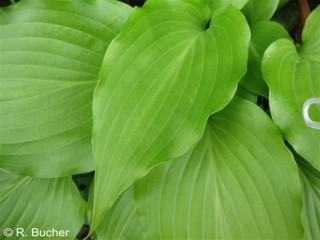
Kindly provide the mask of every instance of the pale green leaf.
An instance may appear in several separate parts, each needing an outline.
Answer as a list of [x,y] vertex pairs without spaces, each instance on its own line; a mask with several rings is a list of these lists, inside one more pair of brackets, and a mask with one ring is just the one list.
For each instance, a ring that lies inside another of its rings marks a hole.
[[302,159],[297,156],[299,165],[301,180],[303,192],[303,221],[306,232],[306,239],[320,239],[320,230],[319,225],[320,227],[320,172]]
[[279,4],[279,0],[249,0],[242,10],[242,11],[246,17],[250,25],[262,20],[270,20],[273,15],[277,9],[277,8]]
[[[45,179],[33,177],[13,175],[0,170],[0,239],[4,239],[4,229],[9,228],[13,229],[13,237],[7,239],[37,239],[37,236],[32,234],[38,232],[32,229],[43,230],[61,230],[65,233],[65,237],[49,238],[47,239],[74,239],[78,232],[81,228],[85,221],[86,203],[81,197],[71,177],[51,179]],[[21,236],[21,229],[23,229],[25,237]]]
[[298,171],[297,167],[291,154],[283,144],[280,132],[263,111],[251,103],[237,98],[226,108],[212,117],[201,141],[193,150],[179,159],[158,167],[151,171],[149,175],[135,187],[136,191],[138,214],[149,239],[301,239],[303,235],[301,220],[301,196]]
[[[172,159],[184,153],[198,141],[201,136],[207,119],[210,114],[222,109],[233,97],[239,79],[245,74],[250,33],[246,22],[240,11],[232,6],[218,10],[211,16],[207,1],[186,1],[152,0],[146,2],[142,9],[136,8],[130,16],[121,33],[112,43],[107,52],[101,69],[100,80],[95,92],[93,106],[94,121],[93,138],[95,167],[96,167],[92,230],[97,227],[106,211],[111,207],[117,196],[135,181],[145,175],[151,167],[161,162]],[[206,28],[211,19],[210,27]]]
[[[303,34],[303,42],[301,47],[297,51],[294,44],[291,41],[282,39],[277,41],[268,48],[264,55],[262,63],[262,69],[263,75],[270,89],[270,109],[274,122],[279,126],[285,137],[299,155],[300,155],[320,171],[320,131],[307,126],[304,122],[302,111],[303,106],[306,100],[315,97],[320,97],[320,28],[317,27],[320,20],[320,6],[311,15],[306,24]],[[310,107],[310,117],[316,121],[320,121],[320,105]]]
[[248,66],[248,70],[245,76],[242,78],[241,83],[246,89],[258,95],[265,96],[267,99],[269,91],[267,86],[265,82],[262,77],[261,70],[261,62],[263,54],[269,45],[275,41],[281,38],[286,38],[290,39],[288,32],[280,25],[274,22],[268,21],[259,21],[251,26],[251,38],[249,50]]
[[91,171],[93,168],[91,142],[92,118],[92,100],[93,90],[98,79],[98,74],[103,57],[110,42],[119,32],[122,25],[130,11],[130,7],[114,1],[84,1],[80,3],[70,0],[22,0],[13,6],[2,9],[0,17],[0,167],[7,170],[20,174],[52,177]]
[[[291,153],[284,145],[280,132],[264,112],[255,105],[247,101],[235,97],[231,104],[210,119],[201,141],[191,150],[177,159],[162,164],[153,168],[147,176],[135,183],[134,188],[135,201],[129,199],[130,192],[122,195],[119,201],[126,201],[132,215],[135,210],[138,218],[135,222],[147,239],[296,239],[302,239],[303,233],[301,219],[302,203],[298,169]],[[117,220],[129,216],[128,211],[124,210],[122,218],[115,214],[115,223],[109,221],[109,228],[119,221]],[[127,225],[123,225],[122,230],[130,229]]]

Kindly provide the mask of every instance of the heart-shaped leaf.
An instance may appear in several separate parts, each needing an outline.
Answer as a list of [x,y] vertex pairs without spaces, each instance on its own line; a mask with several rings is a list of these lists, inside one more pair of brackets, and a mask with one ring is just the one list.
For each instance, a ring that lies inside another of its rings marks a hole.
[[92,120],[92,100],[93,90],[98,79],[98,74],[103,57],[110,42],[119,32],[122,25],[130,11],[130,6],[114,1],[87,1],[80,4],[71,0],[22,0],[13,6],[3,9],[0,14],[0,167],[19,174],[49,177],[62,176],[91,171],[93,168],[91,142]]
[[36,234],[44,233],[48,237],[52,232],[43,233],[46,231],[54,229],[64,235],[61,239],[74,239],[84,223],[85,219],[86,205],[74,183],[70,177],[53,179],[45,179],[33,177],[21,176],[13,175],[0,170],[0,210],[1,214],[0,221],[0,239],[8,239],[3,235],[9,233],[4,230],[9,228],[13,230],[13,234],[12,239],[34,239],[41,238]]
[[145,175],[152,166],[183,154],[199,140],[209,115],[223,108],[230,100],[235,92],[237,84],[245,72],[250,33],[245,19],[239,10],[232,6],[215,11],[211,17],[207,1],[189,1],[149,0],[141,9],[136,8],[130,16],[121,33],[110,45],[101,69],[100,80],[95,92],[93,105],[94,117],[93,142],[96,173],[95,178],[94,207],[92,229],[97,227],[106,211],[114,202],[117,196],[135,181]]
[[[134,233],[133,229],[140,229],[140,236],[132,239],[302,239],[303,233],[301,218],[302,203],[298,169],[291,153],[284,145],[280,132],[267,115],[256,105],[236,97],[231,104],[210,119],[201,141],[191,150],[177,159],[162,164],[153,168],[148,175],[134,184],[134,200],[132,196],[131,189],[123,194],[117,204],[108,214],[109,223],[101,224],[99,228],[100,235],[105,230],[116,226],[117,230],[112,232],[112,239],[119,239],[127,234]],[[135,220],[130,227],[130,221],[126,222],[129,217]],[[122,203],[121,208],[116,207]]]
[[[270,109],[274,121],[281,129],[285,137],[299,155],[300,155],[320,171],[320,131],[309,127],[304,123],[303,114],[303,105],[309,99],[315,97],[320,97],[320,30],[319,26],[320,18],[320,6],[312,12],[307,21],[303,33],[302,46],[297,49],[291,41],[282,39],[277,41],[268,48],[263,56],[262,67],[263,76],[267,83],[270,89]],[[320,105],[311,107],[309,113],[315,120],[320,121]]]

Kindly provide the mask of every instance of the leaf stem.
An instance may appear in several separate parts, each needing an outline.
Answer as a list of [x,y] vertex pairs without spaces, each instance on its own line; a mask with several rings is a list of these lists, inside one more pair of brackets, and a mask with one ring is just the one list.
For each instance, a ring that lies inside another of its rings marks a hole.
[[296,43],[301,43],[302,41],[302,33],[305,23],[307,19],[310,14],[310,9],[309,4],[307,0],[295,0],[296,3],[298,7],[300,15],[298,24],[297,25],[294,31],[294,38]]

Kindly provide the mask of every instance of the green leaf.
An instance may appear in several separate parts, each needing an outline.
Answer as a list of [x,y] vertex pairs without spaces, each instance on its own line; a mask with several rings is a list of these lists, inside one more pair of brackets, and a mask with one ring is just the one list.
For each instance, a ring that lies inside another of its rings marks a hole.
[[270,20],[273,15],[275,12],[279,4],[279,0],[249,0],[242,10],[242,11],[246,17],[250,25],[252,25],[257,22],[259,21],[266,20]]
[[59,237],[62,239],[75,239],[75,237],[85,221],[86,203],[81,197],[75,185],[70,177],[53,179],[45,179],[33,177],[21,176],[10,174],[0,170],[0,210],[1,214],[0,221],[0,239],[5,239],[3,230],[7,228],[11,228],[14,234],[12,239],[27,239],[23,237],[17,232],[19,228],[24,230],[24,234],[28,236],[28,239],[37,239],[35,235],[32,236],[32,229],[47,230],[55,229],[64,231],[67,237]]
[[241,9],[246,5],[249,0],[209,0],[209,5],[212,11],[214,11],[220,8],[228,6],[230,4],[231,4],[240,9]]
[[[95,166],[96,170],[95,181],[93,221],[91,225],[93,230],[97,227],[106,211],[114,202],[117,196],[135,181],[145,175],[151,167],[161,162],[172,159],[186,152],[200,139],[207,119],[211,113],[221,110],[232,98],[240,78],[244,75],[246,68],[248,46],[250,34],[246,21],[239,10],[231,6],[218,10],[211,17],[207,1],[183,1],[155,0],[146,2],[142,9],[136,8],[130,16],[121,33],[112,43],[109,48],[102,66],[100,80],[95,92],[93,105],[94,121],[93,138]],[[211,19],[210,28],[205,28]]]
[[[236,97],[231,104],[210,119],[201,141],[191,150],[180,158],[167,162],[153,168],[148,175],[134,184],[134,191],[135,203],[127,198],[130,193],[125,193],[119,201],[126,201],[131,210],[131,215],[136,207],[138,221],[134,222],[142,224],[142,229],[145,239],[302,239],[303,233],[301,219],[302,203],[298,169],[291,153],[284,145],[280,132],[268,117],[258,106]],[[115,223],[109,222],[109,228],[116,223],[120,225],[117,219],[124,218],[129,215],[126,209],[121,217],[116,214]],[[122,224],[123,232],[130,228],[126,225]]]
[[289,2],[289,0],[280,0],[278,5],[278,9],[282,8],[285,4]]
[[298,158],[299,167],[303,193],[303,221],[306,232],[306,239],[320,239],[320,227],[319,229],[320,223],[320,172],[314,168],[304,160],[300,158]]
[[267,98],[269,91],[267,86],[265,82],[262,77],[261,68],[261,62],[263,54],[269,45],[275,41],[281,38],[286,38],[290,39],[288,32],[280,25],[276,23],[269,21],[259,21],[251,26],[251,39],[249,51],[248,66],[248,70],[245,76],[242,78],[241,83],[247,90],[259,95],[263,96]]
[[134,239],[141,240],[146,239],[144,233],[144,229],[142,229],[142,226],[136,213],[136,204],[134,199],[134,195],[133,187],[131,187],[124,192],[123,192],[111,209],[107,213],[99,226],[96,230],[97,238],[98,240],[113,239],[122,240]]
[[147,239],[293,239],[300,239],[303,235],[301,221],[301,195],[299,184],[298,171],[291,154],[284,146],[280,133],[263,111],[251,103],[237,98],[226,108],[212,117],[201,141],[194,149],[180,159],[154,169],[142,182],[138,182],[136,190],[138,214],[147,232]]
[[[320,30],[319,26],[320,18],[320,6],[317,7],[317,8],[313,10],[311,14],[309,16],[304,27],[302,35],[302,43],[301,47],[297,49],[301,57],[318,63],[320,62]],[[320,91],[316,91],[317,94],[320,95]]]
[[98,73],[106,50],[110,42],[119,32],[122,25],[130,11],[129,7],[124,4],[113,1],[87,1],[80,4],[71,0],[53,0],[49,1],[39,0],[24,0],[19,2],[14,6],[3,9],[0,16],[0,167],[19,174],[49,177],[62,176],[91,171],[93,167],[91,143],[92,119],[92,97],[94,88],[98,79]]
[[[294,45],[291,41],[282,39],[277,41],[268,48],[264,55],[262,63],[262,69],[263,75],[270,89],[270,109],[274,122],[279,126],[288,142],[292,145],[296,152],[300,155],[316,168],[320,170],[320,140],[320,130],[309,128],[304,122],[302,112],[303,105],[308,98],[320,97],[320,29],[318,26],[320,19],[320,7],[318,7],[310,16],[306,24],[303,34],[303,42],[301,47],[297,51]],[[310,114],[314,120],[320,121],[320,105],[310,108]]]
[[258,103],[258,96],[254,94],[253,93],[248,91],[243,87],[240,85],[238,85],[237,92],[236,91],[236,96],[240,97],[241,98],[252,102],[256,104]]

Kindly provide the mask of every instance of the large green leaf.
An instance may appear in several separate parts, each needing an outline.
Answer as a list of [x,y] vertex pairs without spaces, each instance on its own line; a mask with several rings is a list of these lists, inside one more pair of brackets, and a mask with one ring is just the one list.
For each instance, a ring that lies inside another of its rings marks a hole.
[[256,106],[248,102],[236,98],[228,107],[213,116],[208,125],[201,142],[191,151],[180,159],[154,169],[147,178],[137,184],[136,191],[138,213],[140,220],[144,224],[143,228],[147,230],[147,239],[300,239],[303,235],[301,221],[301,196],[299,185],[298,171],[291,153],[285,148],[280,134],[265,113]]
[[[0,227],[0,239],[6,239],[4,236],[4,229],[9,228],[13,230],[13,237],[7,239],[37,239],[36,235],[32,235],[32,231],[37,232],[31,229],[47,230],[61,230],[65,232],[65,237],[49,238],[47,239],[74,239],[78,232],[81,228],[85,220],[86,208],[86,203],[81,197],[71,177],[52,179],[45,179],[33,177],[13,175],[0,170]],[[25,237],[19,234],[23,228]]]
[[298,156],[297,158],[299,165],[302,186],[303,192],[303,219],[304,225],[306,232],[306,239],[320,239],[320,227],[319,229],[320,223],[320,172],[313,167]]
[[[128,203],[121,206],[125,210],[119,215],[113,210],[114,222],[110,219],[108,227],[104,224],[105,230],[117,224],[118,230],[114,231],[111,239],[119,239],[129,233],[135,228],[141,229],[142,233],[139,237],[130,239],[141,239],[141,235],[148,239],[302,239],[303,233],[301,219],[302,203],[298,169],[291,153],[284,145],[280,132],[264,112],[255,105],[249,102],[236,97],[228,107],[216,114],[210,119],[201,141],[191,150],[179,158],[162,164],[152,169],[148,175],[134,184],[134,194],[135,200],[130,199],[131,192],[125,192],[119,200]],[[136,213],[136,219],[131,227],[123,220]],[[99,231],[103,232],[101,224]]]
[[246,17],[250,25],[262,20],[270,20],[273,15],[278,7],[279,3],[279,1],[281,5],[283,1],[275,0],[249,0],[242,10],[242,11]]
[[249,51],[248,66],[248,70],[245,76],[242,78],[241,83],[246,89],[256,94],[261,95],[267,98],[269,93],[268,87],[262,77],[261,70],[261,62],[263,54],[269,45],[275,41],[281,38],[286,38],[290,39],[288,32],[280,25],[274,22],[268,21],[259,21],[251,26],[251,38]]
[[1,11],[0,20],[0,167],[13,172],[21,174],[51,177],[85,172],[93,170],[91,142],[92,118],[92,100],[93,90],[98,79],[98,74],[103,57],[110,42],[118,33],[131,8],[119,2],[98,0],[77,2],[72,0],[24,0]]
[[[319,26],[320,18],[320,6],[309,17],[303,32],[302,46],[296,50],[295,46],[291,41],[282,39],[277,41],[268,48],[263,58],[262,65],[262,69],[263,75],[270,89],[270,103],[271,113],[275,123],[280,127],[285,137],[294,148],[296,152],[308,161],[319,170],[320,168],[320,130],[309,128],[304,122],[302,112],[303,105],[307,99],[320,96],[320,30]],[[310,114],[313,119],[320,121],[320,105],[310,107]]]
[[[95,91],[93,104],[94,118],[93,141],[96,173],[95,177],[94,206],[92,229],[96,228],[107,209],[111,207],[117,196],[137,179],[145,175],[152,166],[166,160],[172,159],[184,153],[199,140],[209,115],[223,108],[230,100],[235,92],[237,84],[245,72],[250,34],[246,21],[239,10],[232,6],[218,10],[211,16],[207,1],[188,1],[150,0],[140,9],[136,8],[130,16],[121,33],[109,47],[101,70],[100,81]],[[206,27],[211,19],[210,27]]]

